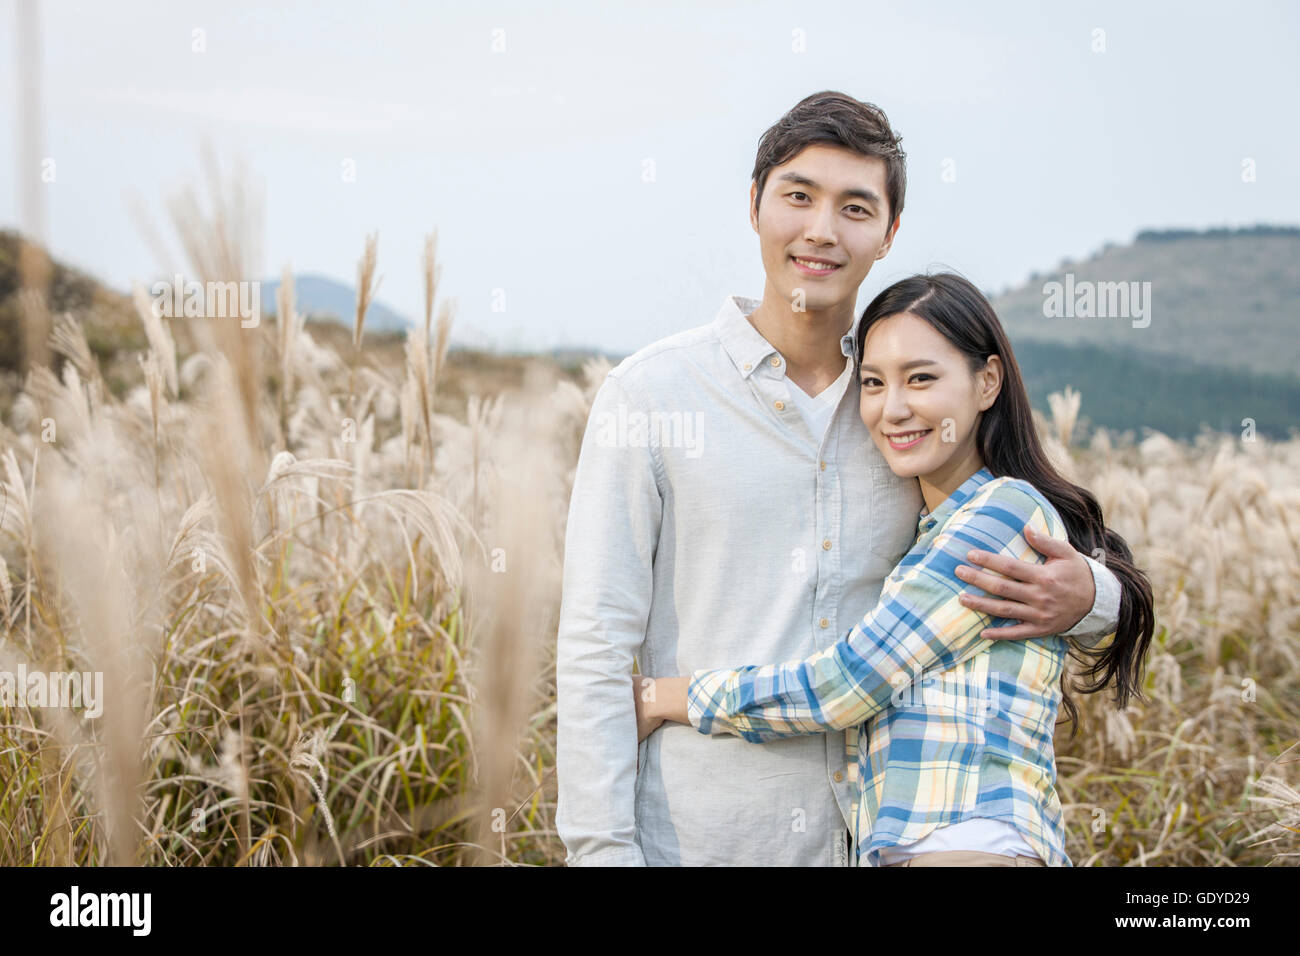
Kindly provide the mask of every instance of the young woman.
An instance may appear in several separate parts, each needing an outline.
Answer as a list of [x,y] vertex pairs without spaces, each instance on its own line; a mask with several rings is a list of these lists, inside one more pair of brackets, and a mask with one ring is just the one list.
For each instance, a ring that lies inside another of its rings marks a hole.
[[1073,723],[1078,716],[1065,688],[1066,639],[1056,636],[1022,640],[987,640],[980,633],[1000,621],[958,602],[967,584],[954,572],[973,548],[1030,561],[1043,561],[1027,540],[1028,528],[1065,541],[1087,554],[1105,553],[1105,564],[1139,600],[1125,600],[1113,639],[1090,654],[1080,690],[1089,694],[1113,685],[1117,705],[1140,693],[1142,661],[1154,629],[1151,589],[1122,538],[1106,527],[1094,496],[1063,478],[1048,462],[1034,428],[1027,394],[1006,335],[987,300],[970,282],[952,273],[911,277],[879,293],[861,317],[856,342],[861,417],[891,469],[902,477],[918,476],[925,504],[915,544],[885,581],[878,604],[837,644],[804,660],[734,669],[700,670],[688,677],[633,678],[640,739],[666,720],[689,723],[705,734],[725,732],[754,741],[863,726],[857,735],[859,795],[853,838],[862,865],[1070,865],[1055,780],[1053,731],[1062,702]]

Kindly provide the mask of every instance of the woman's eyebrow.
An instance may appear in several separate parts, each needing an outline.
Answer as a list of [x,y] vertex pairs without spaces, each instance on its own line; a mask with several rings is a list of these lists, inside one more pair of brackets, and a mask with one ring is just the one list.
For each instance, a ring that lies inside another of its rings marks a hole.
[[[938,365],[937,361],[925,359],[917,359],[906,363],[901,366],[902,370],[906,371],[916,367],[934,365]],[[867,364],[862,364],[860,367],[863,372],[869,371],[876,372],[880,371],[877,367]]]

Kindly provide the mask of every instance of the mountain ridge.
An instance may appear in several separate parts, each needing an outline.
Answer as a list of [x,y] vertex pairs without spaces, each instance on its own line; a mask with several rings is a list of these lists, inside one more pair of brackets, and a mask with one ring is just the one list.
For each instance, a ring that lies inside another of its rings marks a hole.
[[[1027,283],[996,296],[992,303],[1013,344],[1026,340],[1082,345],[1187,359],[1200,364],[1295,378],[1300,367],[1300,227],[1258,226],[1235,230],[1143,230],[1131,244],[1109,244],[1082,261],[1065,260],[1048,273],[1032,273]],[[1065,316],[1052,310],[1053,282],[1065,287],[1067,278],[1074,289],[1088,283],[1095,289],[1105,283],[1149,283],[1151,295],[1149,324],[1136,328],[1129,317]]]

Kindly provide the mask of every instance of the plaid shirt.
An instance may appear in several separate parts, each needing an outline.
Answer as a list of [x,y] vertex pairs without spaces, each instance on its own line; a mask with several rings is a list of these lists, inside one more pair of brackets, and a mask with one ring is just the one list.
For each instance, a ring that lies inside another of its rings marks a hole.
[[[803,660],[763,666],[693,671],[688,693],[689,721],[702,733],[729,732],[753,742],[846,728],[861,788],[854,812],[854,842],[861,865],[875,865],[878,848],[911,844],[940,827],[977,817],[1004,821],[1015,827],[1048,865],[1072,866],[1065,852],[1063,814],[1055,788],[1053,731],[1061,696],[1059,684],[1067,649],[1063,636],[1010,641],[981,639],[980,630],[1008,622],[963,606],[956,598],[970,586],[953,573],[972,547],[1040,563],[1045,560],[1022,537],[1026,524],[1066,541],[1065,529],[1053,506],[1027,481],[994,475],[982,467],[931,513],[920,515],[917,541],[884,582],[879,602],[840,642]],[[865,733],[849,730],[867,721]]]

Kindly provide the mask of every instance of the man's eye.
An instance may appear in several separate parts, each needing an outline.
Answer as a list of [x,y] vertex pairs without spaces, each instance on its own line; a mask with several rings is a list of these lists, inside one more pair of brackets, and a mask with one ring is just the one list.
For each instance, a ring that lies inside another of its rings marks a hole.
[[853,209],[858,209],[863,213],[867,215],[871,215],[870,210],[856,204],[846,208]]
[[792,198],[798,196],[802,196],[807,199],[807,195],[801,192],[797,191],[787,195]]

